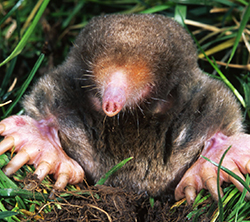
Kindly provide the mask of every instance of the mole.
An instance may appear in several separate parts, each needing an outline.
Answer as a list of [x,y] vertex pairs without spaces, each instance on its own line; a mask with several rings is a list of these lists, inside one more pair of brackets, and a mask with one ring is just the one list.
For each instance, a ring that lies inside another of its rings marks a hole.
[[[232,146],[224,159],[223,165],[245,180],[243,174],[250,173],[250,135],[245,133],[240,106],[233,94],[221,81],[212,78],[202,72],[197,63],[197,49],[187,31],[173,19],[162,15],[144,14],[135,14],[123,15],[116,14],[95,17],[85,26],[76,39],[66,59],[62,64],[40,78],[24,98],[22,103],[25,110],[25,115],[14,115],[0,121],[0,133],[4,138],[0,145],[0,155],[14,147],[16,154],[3,170],[9,177],[25,164],[33,164],[36,169],[34,173],[41,182],[47,174],[53,174],[56,181],[53,189],[62,190],[68,183],[75,184],[82,182],[85,177],[90,181],[97,182],[107,171],[128,157],[134,157],[107,180],[106,185],[123,187],[137,193],[144,193],[153,197],[172,194],[176,200],[186,197],[190,204],[202,188],[207,188],[214,198],[218,198],[216,179],[218,168],[200,156],[201,154],[218,163],[227,148]],[[238,181],[222,171],[220,175],[220,185],[224,181],[234,183],[241,192],[244,188]]]

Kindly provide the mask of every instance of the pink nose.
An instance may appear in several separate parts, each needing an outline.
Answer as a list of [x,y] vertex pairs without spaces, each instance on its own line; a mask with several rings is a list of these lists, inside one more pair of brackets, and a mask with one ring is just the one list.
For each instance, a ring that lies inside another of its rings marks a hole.
[[102,104],[102,108],[106,115],[110,117],[112,117],[119,113],[122,109],[123,108],[126,101],[126,96],[125,92],[122,87],[118,87],[110,85],[105,91],[103,97]]

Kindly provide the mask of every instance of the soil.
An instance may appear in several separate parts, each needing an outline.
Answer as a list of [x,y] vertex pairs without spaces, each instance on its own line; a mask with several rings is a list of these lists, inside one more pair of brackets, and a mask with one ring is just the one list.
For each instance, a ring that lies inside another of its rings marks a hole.
[[[37,221],[67,221],[71,222],[78,221],[104,221],[113,222],[120,221],[125,222],[129,221],[148,222],[157,221],[155,222],[170,221],[172,222],[191,221],[185,216],[192,211],[192,208],[186,204],[182,204],[179,206],[173,206],[167,202],[163,202],[159,200],[156,200],[153,207],[150,205],[149,198],[146,196],[127,192],[120,188],[116,188],[105,186],[92,186],[82,192],[86,194],[76,195],[76,194],[69,200],[66,199],[59,203],[61,209],[58,208],[56,204],[51,205],[52,211],[44,215],[43,219]],[[200,216],[198,221],[211,221],[204,215]]]

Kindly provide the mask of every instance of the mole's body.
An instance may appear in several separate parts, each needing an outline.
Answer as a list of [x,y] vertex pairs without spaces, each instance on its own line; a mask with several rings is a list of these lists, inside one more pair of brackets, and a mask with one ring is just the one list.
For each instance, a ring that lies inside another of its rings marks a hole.
[[[4,170],[9,175],[27,162],[36,165],[38,178],[42,180],[46,174],[53,173],[57,179],[56,188],[63,188],[67,182],[76,183],[83,179],[84,174],[96,182],[112,167],[126,158],[135,157],[105,183],[124,187],[137,192],[145,192],[154,196],[172,192],[189,167],[197,161],[186,174],[175,193],[177,199],[185,195],[192,201],[194,194],[192,187],[196,190],[206,187],[216,196],[214,186],[217,169],[199,157],[200,152],[217,161],[228,146],[233,145],[225,161],[228,167],[235,171],[248,172],[250,150],[245,144],[250,141],[249,136],[242,133],[242,122],[240,109],[233,95],[222,83],[203,74],[197,65],[196,49],[190,37],[183,28],[171,19],[157,15],[113,15],[94,18],[79,35],[65,62],[55,70],[41,78],[23,102],[27,116],[14,116],[3,120],[0,128],[5,139],[0,146],[0,151],[5,153],[14,143],[18,154]],[[220,180],[233,181],[223,173]],[[237,157],[243,166],[237,162]],[[245,148],[237,145],[241,143]],[[61,146],[67,154],[62,151]]]

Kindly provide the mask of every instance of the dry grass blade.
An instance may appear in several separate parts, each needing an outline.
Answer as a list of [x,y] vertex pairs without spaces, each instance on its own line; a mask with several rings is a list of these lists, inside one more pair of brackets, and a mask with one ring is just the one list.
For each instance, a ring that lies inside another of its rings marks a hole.
[[187,19],[184,20],[184,21],[186,25],[190,25],[201,28],[207,30],[214,32],[219,32],[220,30],[220,29],[214,26],[205,24],[200,22],[195,21]]
[[11,103],[13,101],[11,100],[8,101],[4,103],[2,103],[1,102],[0,107],[2,107]]
[[[209,56],[216,53],[231,47],[234,45],[235,39],[236,38],[231,38],[233,39],[230,39],[210,49],[206,51],[205,52],[207,56]],[[200,53],[198,57],[200,58],[200,59],[205,57],[203,53]]]

